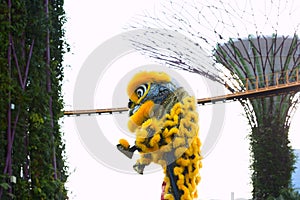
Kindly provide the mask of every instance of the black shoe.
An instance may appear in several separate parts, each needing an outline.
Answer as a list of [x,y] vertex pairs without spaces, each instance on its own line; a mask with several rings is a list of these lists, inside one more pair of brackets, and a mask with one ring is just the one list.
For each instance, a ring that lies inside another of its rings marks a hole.
[[129,158],[131,159],[132,158],[134,153],[128,148],[126,150],[123,145],[122,147],[121,143],[120,145],[119,143],[117,146],[117,149]]
[[145,165],[139,164],[135,164],[133,167],[134,170],[138,173],[142,175],[143,175],[143,170],[144,172]]

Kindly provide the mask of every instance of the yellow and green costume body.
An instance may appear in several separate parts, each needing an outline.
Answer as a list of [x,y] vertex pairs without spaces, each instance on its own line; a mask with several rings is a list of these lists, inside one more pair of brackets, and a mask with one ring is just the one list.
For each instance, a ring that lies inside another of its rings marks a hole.
[[142,174],[145,166],[149,165],[152,162],[159,164],[163,167],[165,175],[164,181],[165,183],[163,199],[168,200],[191,200],[197,197],[197,185],[200,181],[199,169],[201,168],[201,160],[200,149],[201,143],[198,134],[199,129],[198,124],[198,114],[196,110],[196,102],[194,97],[190,96],[183,88],[178,86],[175,81],[165,73],[161,72],[140,72],[134,76],[132,80],[129,82],[127,92],[129,96],[129,101],[128,105],[130,118],[128,124],[128,129],[136,134],[136,139],[135,144],[132,148],[125,139],[121,139],[118,148],[126,155],[131,158],[135,150],[139,151],[141,156],[133,167],[138,173]]

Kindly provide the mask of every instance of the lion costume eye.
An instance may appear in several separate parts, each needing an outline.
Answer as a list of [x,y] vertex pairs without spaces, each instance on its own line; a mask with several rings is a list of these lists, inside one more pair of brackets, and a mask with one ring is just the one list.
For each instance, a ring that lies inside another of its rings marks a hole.
[[138,98],[140,98],[144,95],[147,90],[148,86],[148,84],[142,84],[144,85],[140,85],[136,90],[135,93],[137,94]]
[[129,109],[133,108],[134,104],[129,98],[128,107],[129,108],[131,108]]

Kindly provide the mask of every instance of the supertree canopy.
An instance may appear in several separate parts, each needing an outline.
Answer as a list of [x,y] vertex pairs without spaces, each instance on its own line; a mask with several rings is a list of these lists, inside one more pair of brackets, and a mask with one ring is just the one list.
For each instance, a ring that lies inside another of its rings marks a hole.
[[[145,30],[143,34],[133,35],[131,39],[134,47],[146,55],[171,67],[199,74],[222,84],[232,93],[274,86],[281,84],[286,84],[298,77],[300,57],[298,32],[300,13],[295,1],[284,0],[262,1],[249,0],[239,1],[224,0],[212,1],[171,1],[164,4],[153,13],[146,13],[132,22],[131,28],[141,28]],[[239,99],[245,110],[251,129],[250,138],[252,161],[251,167],[252,171],[253,199],[266,199],[270,197],[278,197],[283,190],[291,187],[290,181],[294,163],[294,156],[291,149],[288,135],[292,114],[295,110],[298,100],[297,90],[293,90],[265,96],[257,98]]]
[[[242,90],[251,90],[275,86],[281,84],[286,84],[296,79],[299,68],[300,59],[298,49],[300,44],[297,35],[290,37],[272,35],[274,36],[260,36],[256,37],[250,36],[246,39],[230,40],[226,43],[222,44],[218,44],[215,54],[216,60],[236,75],[239,79],[239,83]],[[290,123],[290,109],[294,109],[294,105],[295,107],[298,100],[293,98],[295,91],[288,91],[286,93],[269,97],[249,100],[253,110],[247,110],[249,121],[252,127],[255,127],[262,124],[272,119],[266,119],[266,117],[271,116],[275,120],[274,115],[282,122],[283,127],[289,127]],[[252,117],[255,112],[255,118]],[[260,106],[264,105],[264,109]]]

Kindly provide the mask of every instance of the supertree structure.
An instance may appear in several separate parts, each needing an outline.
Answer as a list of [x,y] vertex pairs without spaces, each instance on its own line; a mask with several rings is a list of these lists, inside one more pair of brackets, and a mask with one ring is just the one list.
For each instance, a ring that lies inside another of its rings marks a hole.
[[[290,125],[291,113],[295,108],[297,101],[293,100],[295,95],[294,91],[289,91],[284,93],[260,98],[251,99],[247,102],[241,101],[243,105],[248,104],[253,110],[246,110],[248,118],[252,131],[250,138],[251,149],[254,159],[252,165],[253,171],[252,180],[255,187],[253,193],[256,198],[265,198],[270,195],[279,196],[279,189],[283,187],[288,188],[294,163],[293,154],[289,145],[288,132]],[[242,88],[253,89],[273,86],[279,84],[284,84],[295,77],[298,72],[299,66],[299,60],[296,52],[300,43],[297,36],[291,37],[278,37],[275,35],[271,37],[262,37],[250,38],[234,41],[230,41],[219,47],[216,53],[220,63],[229,68],[237,74],[241,81]]]
[[[169,1],[153,13],[146,13],[131,23],[130,28],[143,28],[145,33],[132,36],[131,40],[136,49],[160,62],[170,67],[184,70],[204,76],[223,85],[232,93],[239,92],[285,84],[299,76],[299,70],[300,55],[299,46],[300,42],[297,33],[299,26],[299,14],[296,2],[287,0],[261,1],[250,0],[242,1],[198,1]],[[290,146],[288,135],[291,120],[291,116],[295,110],[298,100],[297,90],[295,91],[287,91],[270,96],[239,100],[243,106],[251,128],[250,139],[252,158],[252,168],[253,199],[265,199],[269,197],[278,197],[281,190],[290,187],[290,181],[294,163],[294,156]],[[214,60],[213,64],[209,65],[208,59]],[[202,53],[207,52],[207,56]]]
[[59,121],[62,116],[63,103],[61,89],[63,74],[63,56],[65,52],[64,30],[63,26],[66,20],[62,0],[29,1],[19,0],[6,0],[0,2],[0,102],[0,199],[4,200],[11,199],[68,199],[65,184],[67,177],[67,169],[64,156],[65,150]]

